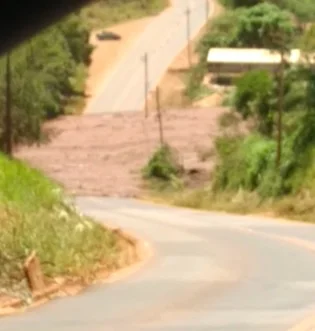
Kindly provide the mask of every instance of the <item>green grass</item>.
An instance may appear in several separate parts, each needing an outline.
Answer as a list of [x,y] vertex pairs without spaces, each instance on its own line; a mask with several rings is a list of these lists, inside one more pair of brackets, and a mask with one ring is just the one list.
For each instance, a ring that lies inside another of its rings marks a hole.
[[95,29],[99,28],[103,28],[126,21],[134,19],[138,19],[147,16],[156,15],[169,5],[169,0],[149,0],[141,1],[135,0],[126,2],[117,0],[113,1],[98,1],[95,3],[86,7],[82,11],[82,16],[86,21],[91,28]]
[[240,190],[236,192],[226,191],[215,193],[211,190],[210,182],[207,188],[205,182],[205,187],[197,189],[189,189],[185,188],[179,189],[167,189],[160,190],[155,187],[150,193],[148,197],[157,202],[176,206],[202,210],[225,212],[236,214],[248,214],[267,215],[273,217],[277,217],[311,223],[315,223],[315,200],[313,195],[308,191],[302,191],[298,194],[279,198],[262,199],[256,192],[251,192],[244,190]]
[[115,235],[110,230],[105,230],[102,226],[79,214],[72,205],[65,197],[60,187],[37,171],[18,161],[12,161],[0,154],[0,221],[1,225],[0,240],[0,291],[14,292],[20,295],[28,292],[25,276],[22,270],[22,264],[32,251],[35,251],[40,260],[45,277],[52,278],[57,276],[92,277],[94,272],[101,266],[114,267],[116,258],[119,251]]

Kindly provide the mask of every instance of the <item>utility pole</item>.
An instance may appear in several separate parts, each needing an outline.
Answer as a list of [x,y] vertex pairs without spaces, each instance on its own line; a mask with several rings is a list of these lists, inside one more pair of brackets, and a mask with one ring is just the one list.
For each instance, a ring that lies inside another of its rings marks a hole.
[[161,111],[160,94],[160,90],[159,86],[157,86],[156,91],[156,102],[157,116],[159,123],[159,133],[161,148],[164,144],[164,137],[163,128],[162,115]]
[[12,119],[11,98],[11,69],[10,54],[8,51],[6,58],[6,99],[4,124],[4,139],[5,153],[9,156],[13,155],[12,154]]
[[144,55],[144,88],[145,106],[145,117],[148,117],[148,84],[148,74],[149,76],[148,69],[148,54],[147,51]]
[[207,24],[209,17],[209,0],[205,0],[205,8],[206,22]]
[[188,6],[186,11],[186,15],[187,37],[187,55],[189,67],[191,70],[192,66],[192,62],[191,45],[191,28],[190,19],[191,11],[190,6]]
[[281,50],[281,59],[279,71],[279,87],[278,104],[278,108],[277,129],[277,146],[276,163],[276,167],[279,168],[281,164],[282,148],[282,117],[284,105],[284,73],[285,65],[284,52],[285,51]]

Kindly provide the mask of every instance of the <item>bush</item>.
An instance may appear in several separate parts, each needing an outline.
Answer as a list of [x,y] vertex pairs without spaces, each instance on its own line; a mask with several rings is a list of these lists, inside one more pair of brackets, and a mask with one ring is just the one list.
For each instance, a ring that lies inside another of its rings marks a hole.
[[178,176],[181,173],[182,169],[174,151],[166,144],[161,147],[157,149],[151,158],[148,163],[143,169],[143,174],[144,178],[149,179],[158,179],[166,181],[170,181],[174,176]]

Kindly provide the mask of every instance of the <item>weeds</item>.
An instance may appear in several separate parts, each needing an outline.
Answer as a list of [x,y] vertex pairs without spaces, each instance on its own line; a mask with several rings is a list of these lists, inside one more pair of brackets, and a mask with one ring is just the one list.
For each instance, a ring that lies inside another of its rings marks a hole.
[[0,154],[0,221],[1,225],[0,240],[0,288],[19,293],[27,290],[22,266],[27,256],[34,250],[40,259],[45,277],[66,276],[90,277],[100,265],[113,267],[118,251],[115,236],[109,231],[105,230],[102,226],[79,214],[70,202],[66,200],[61,189],[54,183],[45,177],[38,171],[30,168],[18,161],[10,161]]

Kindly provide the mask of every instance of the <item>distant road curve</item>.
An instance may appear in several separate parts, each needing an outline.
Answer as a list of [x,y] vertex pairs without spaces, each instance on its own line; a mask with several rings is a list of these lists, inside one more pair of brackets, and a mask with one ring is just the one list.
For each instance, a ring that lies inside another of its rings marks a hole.
[[187,19],[186,10],[190,7],[190,34],[191,38],[195,37],[206,22],[206,16],[211,17],[214,12],[214,5],[210,1],[207,7],[207,0],[173,0],[171,7],[153,19],[151,23],[147,27],[132,46],[126,55],[115,68],[113,72],[107,77],[103,83],[97,96],[91,101],[86,110],[86,113],[101,113],[112,112],[133,111],[140,110],[144,106],[145,86],[145,75],[144,54],[148,52],[148,66],[149,82],[148,91],[154,89],[174,59],[187,44]]

